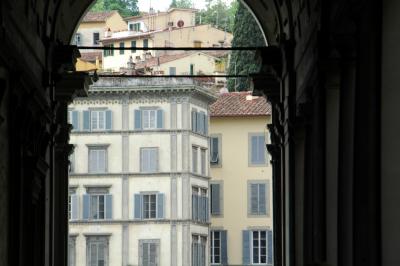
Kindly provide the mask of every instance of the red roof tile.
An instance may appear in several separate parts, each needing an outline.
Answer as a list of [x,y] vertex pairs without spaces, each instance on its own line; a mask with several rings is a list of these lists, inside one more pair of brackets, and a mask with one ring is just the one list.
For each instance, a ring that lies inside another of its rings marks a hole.
[[271,114],[271,107],[264,97],[260,97],[252,96],[252,99],[246,99],[246,96],[251,96],[251,91],[246,91],[244,92],[233,92],[220,94],[217,100],[211,105],[210,109],[211,113],[211,117],[216,117],[239,116],[265,116]]
[[82,22],[103,22],[105,21],[111,16],[118,11],[113,10],[113,11],[95,12],[88,12],[84,17],[82,20]]
[[81,52],[81,59],[87,61],[91,62],[95,62],[96,60],[96,56],[101,62],[102,58],[102,52],[100,51],[97,51],[93,52]]

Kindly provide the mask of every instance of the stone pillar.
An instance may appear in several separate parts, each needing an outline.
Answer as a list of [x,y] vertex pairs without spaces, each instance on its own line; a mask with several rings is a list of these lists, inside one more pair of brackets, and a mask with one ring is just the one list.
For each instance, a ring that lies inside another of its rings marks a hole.
[[68,157],[74,146],[69,144],[69,135],[71,127],[67,120],[68,104],[72,102],[73,97],[86,95],[90,84],[90,79],[86,73],[72,73],[58,76],[55,85],[56,115],[55,119],[56,131],[54,142],[54,178],[51,185],[52,189],[53,206],[52,207],[53,217],[52,215],[53,230],[52,234],[54,243],[64,243],[53,246],[53,265],[66,265],[67,260],[68,238],[68,176],[68,170],[69,162]]

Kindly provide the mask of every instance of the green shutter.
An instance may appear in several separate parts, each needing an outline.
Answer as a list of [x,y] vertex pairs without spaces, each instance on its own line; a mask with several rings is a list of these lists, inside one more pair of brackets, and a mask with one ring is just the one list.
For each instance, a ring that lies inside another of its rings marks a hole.
[[250,247],[251,249],[250,242],[250,237],[251,231],[247,230],[243,230],[242,233],[242,261],[244,265],[248,265],[251,263],[250,252]]
[[228,264],[227,247],[227,231],[225,230],[221,230],[223,231],[220,231],[221,251],[220,249],[221,260],[221,264],[223,265],[227,265]]
[[212,184],[210,185],[211,191],[211,214],[214,215],[219,215],[221,214],[220,207],[220,184]]

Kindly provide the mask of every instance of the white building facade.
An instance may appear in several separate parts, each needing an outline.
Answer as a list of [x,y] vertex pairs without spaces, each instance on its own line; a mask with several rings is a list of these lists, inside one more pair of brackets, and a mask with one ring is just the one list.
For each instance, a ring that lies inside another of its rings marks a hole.
[[76,147],[70,158],[71,163],[69,185],[69,216],[70,220],[69,265],[89,266],[134,265],[152,266],[159,265],[192,265],[199,266],[208,265],[209,259],[209,145],[208,133],[209,117],[209,104],[215,99],[211,93],[195,84],[192,79],[164,78],[150,79],[102,78],[91,87],[88,98],[78,98],[70,105],[69,120],[73,127],[70,142]]

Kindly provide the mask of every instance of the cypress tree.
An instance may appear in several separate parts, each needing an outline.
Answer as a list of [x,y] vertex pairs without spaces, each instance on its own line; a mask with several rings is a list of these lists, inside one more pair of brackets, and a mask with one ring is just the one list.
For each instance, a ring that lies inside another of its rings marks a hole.
[[[266,46],[266,44],[261,31],[255,19],[246,6],[245,7],[240,1],[235,17],[233,33],[232,47]],[[231,75],[246,75],[258,72],[260,66],[256,64],[254,59],[255,55],[255,51],[232,51],[231,56],[228,73]],[[237,78],[235,83],[235,79],[228,79],[228,91],[239,91],[248,90],[250,84],[248,78]],[[234,87],[236,82],[236,88]]]

